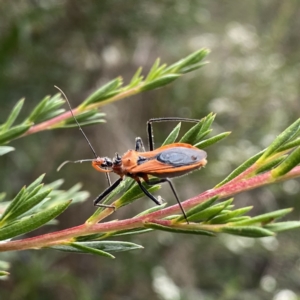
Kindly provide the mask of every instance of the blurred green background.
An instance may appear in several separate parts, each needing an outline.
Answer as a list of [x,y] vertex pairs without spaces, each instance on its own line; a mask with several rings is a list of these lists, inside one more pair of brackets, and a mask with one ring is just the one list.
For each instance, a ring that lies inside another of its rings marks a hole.
[[[107,123],[86,128],[85,132],[100,155],[112,157],[117,150],[120,154],[133,147],[135,137],[140,136],[146,140],[146,121],[152,117],[174,116],[194,118],[201,118],[211,111],[216,112],[215,132],[233,131],[227,139],[208,151],[208,164],[205,169],[174,181],[181,199],[186,199],[212,187],[239,164],[269,144],[272,139],[299,116],[300,40],[300,5],[299,1],[206,1],[188,0],[150,1],[114,0],[90,1],[44,0],[34,1],[25,0],[0,2],[0,122],[4,121],[8,113],[20,98],[26,97],[24,116],[46,95],[57,93],[53,86],[57,85],[65,91],[74,107],[99,86],[120,75],[127,82],[140,65],[146,73],[158,56],[165,63],[172,63],[202,47],[211,49],[209,65],[178,80],[165,88],[138,95],[107,106],[103,109],[107,114]],[[48,250],[1,254],[0,258],[12,261],[11,276],[5,281],[0,281],[0,299],[106,299],[110,300],[149,299],[177,300],[182,299],[259,299],[290,300],[300,299],[300,253],[299,230],[279,234],[276,238],[250,239],[224,235],[214,238],[157,232],[125,238],[145,246],[144,250],[118,254],[115,260],[85,255],[68,255]],[[21,187],[46,172],[46,183],[61,178],[65,179],[65,189],[80,181],[91,194],[89,201],[74,206],[61,216],[59,226],[46,229],[53,230],[81,224],[94,210],[91,200],[105,188],[105,179],[87,164],[66,166],[60,173],[56,173],[57,166],[66,159],[93,158],[92,153],[77,129],[67,129],[35,134],[11,143],[18,150],[1,158],[0,191],[6,191],[9,199],[13,197]],[[296,207],[289,219],[299,219],[299,184],[296,179],[274,186],[269,186],[239,195],[235,199],[236,206],[255,205],[254,213],[261,213],[285,207]],[[130,217],[153,203],[146,198],[117,212],[116,218]],[[155,124],[155,138],[157,147],[176,124]],[[159,193],[171,203],[174,199],[165,185]]]

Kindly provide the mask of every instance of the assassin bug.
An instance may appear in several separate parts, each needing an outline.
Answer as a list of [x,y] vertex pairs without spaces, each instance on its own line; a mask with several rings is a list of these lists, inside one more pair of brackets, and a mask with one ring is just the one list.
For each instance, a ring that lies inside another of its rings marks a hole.
[[[113,206],[100,203],[107,196],[121,183],[125,176],[130,177],[135,180],[143,192],[147,196],[158,205],[162,203],[144,187],[141,181],[142,178],[148,185],[153,185],[161,183],[168,182],[179,206],[187,222],[187,217],[175,190],[174,186],[169,178],[181,176],[206,165],[206,161],[207,153],[187,143],[175,143],[167,145],[154,149],[154,139],[152,123],[158,122],[171,121],[198,122],[200,120],[175,117],[156,118],[150,119],[147,123],[147,130],[149,146],[149,151],[145,151],[142,139],[138,136],[135,141],[135,150],[129,150],[121,156],[117,152],[113,159],[98,156],[73,113],[71,106],[66,96],[61,89],[58,88],[65,98],[67,102],[73,117],[79,129],[85,138],[96,159],[87,159],[75,161],[65,161],[58,169],[67,163],[77,163],[87,161],[91,161],[93,166],[97,171],[106,173],[109,184],[109,187],[102,192],[94,201],[95,206],[115,208]],[[111,184],[108,173],[113,172],[121,177]],[[153,180],[149,181],[149,175],[158,178]]]

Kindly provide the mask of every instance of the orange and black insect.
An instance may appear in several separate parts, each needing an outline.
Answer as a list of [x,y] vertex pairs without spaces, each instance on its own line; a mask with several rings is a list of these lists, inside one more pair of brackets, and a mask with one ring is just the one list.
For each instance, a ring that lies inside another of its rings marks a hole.
[[[157,118],[150,119],[147,123],[147,128],[149,147],[149,151],[146,152],[141,138],[137,137],[135,141],[135,150],[129,150],[121,156],[117,153],[113,159],[106,157],[99,157],[95,151],[74,115],[71,106],[63,92],[60,90],[65,97],[71,112],[80,130],[87,141],[96,159],[90,159],[74,161],[67,161],[62,164],[60,168],[65,164],[71,162],[76,163],[86,161],[91,161],[93,166],[97,171],[106,173],[109,183],[109,187],[102,192],[94,201],[95,206],[113,207],[112,206],[99,203],[107,197],[121,182],[125,176],[130,177],[135,180],[143,192],[147,196],[158,205],[162,203],[144,187],[141,181],[142,178],[148,185],[153,185],[165,182],[168,182],[172,191],[185,218],[188,221],[184,210],[180,202],[172,182],[169,178],[181,176],[206,165],[206,161],[207,153],[189,144],[183,143],[175,143],[167,145],[154,149],[154,139],[152,123],[157,122],[172,121],[199,122],[199,120],[175,117]],[[111,184],[108,174],[113,172],[121,177]],[[149,175],[158,178],[149,180]]]

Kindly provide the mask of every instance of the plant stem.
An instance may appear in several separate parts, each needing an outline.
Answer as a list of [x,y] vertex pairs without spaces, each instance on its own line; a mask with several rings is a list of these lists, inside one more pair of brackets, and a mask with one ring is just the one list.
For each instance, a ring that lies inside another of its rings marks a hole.
[[[100,102],[95,103],[84,107],[79,106],[79,107],[72,109],[73,113],[75,116],[85,111],[88,111],[96,108],[96,109],[108,104],[128,97],[136,94],[139,92],[141,85],[139,85],[139,86],[126,91],[120,93],[113,97]],[[42,131],[52,129],[58,125],[60,123],[72,117],[72,115],[70,111],[66,111],[66,112],[62,114],[51,119],[36,125],[32,126],[23,136],[25,136],[36,133]]]
[[[80,236],[84,236],[97,233],[104,233],[114,231],[125,230],[143,227],[144,222],[151,222],[179,212],[180,210],[177,204],[164,209],[145,215],[119,221],[112,221],[103,223],[89,224],[88,223],[67,229],[34,237],[21,240],[4,242],[0,243],[0,252],[6,251],[32,249],[48,247],[70,242],[75,238]],[[182,206],[187,210],[203,202],[212,197],[217,195],[221,198],[227,198],[242,192],[249,190],[268,184],[300,176],[300,166],[297,166],[288,173],[278,179],[273,179],[270,171],[247,179],[243,179],[238,182],[229,182],[218,188],[208,190],[201,194],[187,200],[182,203]],[[185,226],[190,226],[186,224]]]

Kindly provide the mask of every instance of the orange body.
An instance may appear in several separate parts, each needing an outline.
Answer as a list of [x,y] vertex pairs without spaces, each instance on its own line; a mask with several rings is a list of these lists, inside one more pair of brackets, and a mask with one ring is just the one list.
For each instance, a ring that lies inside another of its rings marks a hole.
[[133,150],[127,151],[119,160],[112,163],[111,169],[103,169],[102,165],[105,159],[99,158],[92,162],[93,167],[98,171],[103,172],[113,172],[119,175],[120,177],[127,176],[134,178],[141,177],[145,179],[150,175],[163,178],[180,176],[202,167],[206,165],[206,152],[195,147],[189,144],[181,143],[174,143],[169,145],[163,146],[152,151],[144,152],[140,152]]

